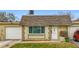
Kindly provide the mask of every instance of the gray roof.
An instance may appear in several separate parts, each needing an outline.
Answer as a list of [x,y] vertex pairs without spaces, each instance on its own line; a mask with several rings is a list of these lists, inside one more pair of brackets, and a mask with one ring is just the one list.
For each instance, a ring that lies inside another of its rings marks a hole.
[[71,19],[69,15],[48,15],[50,16],[44,15],[30,15],[26,16],[22,16],[21,23],[21,25],[32,26],[42,26],[55,25],[70,25],[71,23]]
[[79,24],[79,19],[75,19],[77,20],[74,20],[73,19],[72,24]]

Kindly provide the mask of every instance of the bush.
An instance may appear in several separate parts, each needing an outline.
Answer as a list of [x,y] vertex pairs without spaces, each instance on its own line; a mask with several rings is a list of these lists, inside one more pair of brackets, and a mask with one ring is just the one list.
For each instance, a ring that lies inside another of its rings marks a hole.
[[68,32],[66,31],[60,31],[60,36],[63,37],[68,37]]
[[69,42],[70,40],[68,36],[68,32],[66,31],[60,31],[60,36],[65,38],[65,42]]
[[69,42],[69,38],[65,38],[65,42]]

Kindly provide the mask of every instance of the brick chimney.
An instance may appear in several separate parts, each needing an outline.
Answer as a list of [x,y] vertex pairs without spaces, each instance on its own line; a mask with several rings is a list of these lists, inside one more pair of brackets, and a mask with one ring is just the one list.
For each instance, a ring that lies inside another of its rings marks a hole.
[[34,15],[34,10],[29,10],[29,15]]

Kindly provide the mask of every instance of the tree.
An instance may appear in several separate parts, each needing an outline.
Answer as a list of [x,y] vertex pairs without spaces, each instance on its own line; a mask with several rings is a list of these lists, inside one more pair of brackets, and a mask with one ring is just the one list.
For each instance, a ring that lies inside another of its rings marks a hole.
[[56,14],[61,15],[68,15],[72,18],[74,18],[74,15],[70,12],[72,11],[67,10],[63,10],[61,11],[60,11]]
[[7,15],[8,19],[8,20],[13,21],[15,21],[15,15],[12,13],[8,13],[8,17]]
[[16,18],[14,14],[12,13],[0,12],[0,21],[4,21],[2,22],[9,21],[15,21],[15,17]]

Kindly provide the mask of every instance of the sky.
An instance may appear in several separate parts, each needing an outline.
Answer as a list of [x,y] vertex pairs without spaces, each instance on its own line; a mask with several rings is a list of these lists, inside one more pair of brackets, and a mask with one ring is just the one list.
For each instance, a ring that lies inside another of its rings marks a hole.
[[[74,20],[78,18],[79,18],[79,10],[34,10],[34,14],[37,15],[57,15],[62,14],[66,12],[71,13],[73,17],[72,20]],[[21,17],[24,15],[28,15],[29,14],[29,10],[0,10],[0,12],[2,12],[13,13],[19,21],[20,19],[21,21]]]

